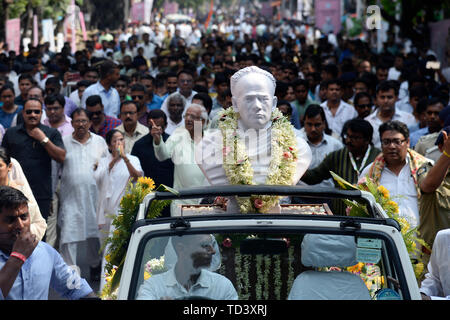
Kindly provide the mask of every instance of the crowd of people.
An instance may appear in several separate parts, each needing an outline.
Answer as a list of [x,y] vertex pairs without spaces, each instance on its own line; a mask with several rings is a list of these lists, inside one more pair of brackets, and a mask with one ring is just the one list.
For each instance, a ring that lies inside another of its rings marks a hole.
[[[298,184],[307,185],[334,186],[330,170],[353,184],[367,176],[386,187],[399,202],[400,212],[419,232],[431,248],[438,231],[450,228],[450,176],[447,172],[450,165],[450,115],[448,70],[430,67],[438,58],[429,48],[418,45],[407,51],[399,42],[378,52],[365,41],[348,39],[341,34],[318,34],[307,26],[287,23],[273,24],[249,17],[239,23],[222,24],[207,32],[196,25],[152,23],[113,32],[100,32],[84,43],[84,48],[72,53],[68,42],[59,52],[50,52],[48,43],[28,47],[28,52],[7,51],[0,53],[0,184],[24,191],[28,202],[32,237],[18,236],[18,242],[36,246],[35,239],[39,240],[56,249],[67,265],[77,265],[77,249],[81,242],[88,242],[86,256],[91,268],[91,280],[100,280],[104,259],[98,253],[111,228],[111,220],[117,213],[128,182],[143,176],[151,177],[157,186],[163,184],[177,189],[207,185],[207,181],[193,159],[196,140],[196,122],[203,131],[217,128],[221,111],[231,107],[230,76],[243,67],[257,66],[270,72],[276,79],[277,108],[290,120],[298,135],[307,142],[312,152],[312,163]],[[422,291],[428,295],[450,296],[449,275],[440,273],[441,289],[436,289],[436,282],[425,282],[435,287]],[[0,251],[1,274],[12,248],[2,245]],[[346,209],[342,202],[332,201],[333,214],[346,215]],[[163,212],[163,216],[177,215],[177,201]],[[429,272],[430,277],[436,277],[436,270],[448,261],[439,261]],[[9,298],[28,298],[33,296],[15,291]],[[79,298],[90,293],[83,285],[83,293],[66,296]],[[13,208],[0,202],[0,210]],[[22,208],[22,197],[13,209]],[[305,200],[292,198],[291,203],[300,203]],[[22,254],[32,255],[28,247]],[[446,54],[450,61],[450,46]]]

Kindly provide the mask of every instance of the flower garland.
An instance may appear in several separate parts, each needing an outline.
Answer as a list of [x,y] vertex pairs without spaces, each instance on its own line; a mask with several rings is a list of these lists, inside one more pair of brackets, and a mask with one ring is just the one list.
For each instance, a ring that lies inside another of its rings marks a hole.
[[[298,152],[297,141],[294,132],[293,127],[287,118],[276,108],[271,115],[271,161],[269,165],[266,181],[266,185],[291,185],[297,168],[297,156]],[[247,154],[245,144],[242,142],[237,133],[239,114],[234,111],[232,107],[222,111],[219,125],[223,138],[223,167],[230,184],[254,185],[253,176],[254,172]],[[236,197],[241,211],[244,213],[251,212],[259,212],[264,213],[277,204],[281,196],[265,195],[246,198]]]
[[[384,186],[380,185],[370,178],[368,176],[361,179],[357,185],[352,185],[336,174],[330,171],[334,180],[344,189],[349,190],[361,190],[370,192],[374,197],[376,201],[383,209],[389,217],[395,220],[399,223],[401,229],[401,233],[413,267],[415,274],[417,280],[421,279],[425,271],[424,266],[425,260],[421,248],[417,248],[417,243],[430,250],[429,246],[420,236],[417,227],[412,228],[410,224],[406,218],[399,215],[399,206],[391,197],[388,190]],[[350,216],[354,216],[369,217],[368,212],[365,205],[353,200],[344,199],[344,201],[347,205],[346,213]]]
[[[106,260],[105,271],[106,284],[103,289],[100,295],[102,299],[116,299],[120,279],[131,234],[131,230],[136,218],[140,204],[144,199],[147,194],[155,191],[155,184],[151,178],[147,177],[139,177],[135,183],[130,182],[127,186],[125,194],[121,200],[118,215],[113,219],[112,224],[116,230],[106,240],[104,246],[106,251],[105,260]],[[158,217],[163,209],[170,204],[170,200],[154,200],[149,209],[146,218],[150,219]],[[160,185],[156,191],[169,191],[177,194],[177,191],[164,185]]]

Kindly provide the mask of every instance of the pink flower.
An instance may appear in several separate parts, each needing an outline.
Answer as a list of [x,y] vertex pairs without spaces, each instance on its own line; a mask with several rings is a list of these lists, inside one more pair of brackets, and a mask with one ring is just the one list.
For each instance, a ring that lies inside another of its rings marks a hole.
[[362,177],[357,183],[358,185],[362,184],[366,184],[367,182],[367,178],[366,177]]
[[285,159],[289,159],[291,157],[291,153],[287,152],[285,152],[284,151],[283,156]]
[[351,211],[351,207],[346,207],[346,211],[345,209],[346,213],[346,215],[349,216]]
[[254,200],[254,206],[256,209],[260,209],[263,205],[263,203],[262,199],[258,198]]
[[227,238],[223,240],[222,245],[223,247],[230,248],[232,246],[232,242],[230,238]]
[[224,155],[228,155],[231,151],[231,148],[229,147],[223,147],[222,151]]

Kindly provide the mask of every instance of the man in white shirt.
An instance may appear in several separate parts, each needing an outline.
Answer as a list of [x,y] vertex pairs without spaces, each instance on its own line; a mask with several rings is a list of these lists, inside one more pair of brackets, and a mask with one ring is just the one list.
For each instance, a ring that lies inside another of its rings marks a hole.
[[177,261],[174,267],[164,273],[152,276],[142,284],[139,289],[137,299],[140,300],[160,300],[173,299],[192,296],[200,296],[218,300],[238,300],[238,295],[230,280],[222,275],[208,270],[211,264],[215,251],[213,243],[212,236],[207,234],[199,234],[197,235],[188,235],[172,237],[172,241],[175,252],[177,256]]
[[109,60],[106,60],[101,64],[100,69],[100,80],[96,83],[88,87],[84,92],[81,101],[81,107],[86,108],[86,101],[88,97],[94,95],[98,95],[101,97],[104,108],[104,113],[109,116],[113,117],[117,117],[119,113],[120,103],[120,97],[117,91],[113,86],[120,76],[120,66]]
[[395,57],[394,64],[395,65],[391,67],[388,72],[388,80],[398,80],[401,74],[401,71],[403,67],[403,63],[404,57],[402,54],[397,54]]
[[396,84],[392,81],[387,80],[382,82],[377,86],[375,104],[377,108],[374,112],[364,119],[370,122],[374,129],[372,142],[375,147],[379,148],[381,147],[380,136],[378,130],[381,124],[390,121],[397,120],[402,122],[408,126],[412,126],[416,123],[416,119],[412,114],[402,111],[396,109],[395,102],[397,101],[398,91]]
[[421,284],[420,290],[423,300],[427,300],[450,299],[450,229],[445,229],[438,232],[435,238],[429,263],[427,267],[428,272]]
[[[192,99],[197,92],[193,90],[194,84],[194,77],[192,73],[188,70],[184,69],[177,73],[177,85],[178,87],[177,92],[179,92],[185,99],[188,106],[192,103]],[[161,107],[161,110],[165,112],[168,116],[167,100],[166,98]]]
[[116,129],[120,131],[124,135],[125,143],[125,148],[124,150],[125,154],[130,154],[135,142],[147,134],[148,134],[148,129],[145,125],[141,124],[138,120],[138,107],[136,103],[132,101],[125,101],[121,104],[120,111],[120,120],[123,122]]
[[166,113],[167,119],[167,126],[165,130],[167,134],[171,135],[176,128],[184,126],[184,122],[183,115],[184,115],[187,103],[185,98],[178,92],[174,92],[167,97],[165,101],[167,106],[167,110],[161,110]]
[[327,100],[321,104],[324,109],[329,128],[336,134],[340,137],[343,126],[346,121],[357,117],[358,114],[354,107],[346,103],[341,99],[343,94],[342,89],[342,84],[338,79],[333,79],[328,82],[327,87]]
[[154,51],[156,47],[156,45],[152,42],[150,42],[150,38],[149,33],[144,33],[143,32],[142,37],[143,42],[139,44],[138,43],[138,47],[142,47],[144,49],[144,53],[143,55],[146,59],[150,61],[152,58],[156,56]]
[[[312,169],[318,166],[329,153],[343,148],[343,144],[337,139],[329,135],[324,133],[326,126],[326,120],[323,108],[316,104],[309,105],[305,111],[304,120],[304,126],[300,131],[300,136],[307,141],[312,153],[312,159],[309,168]],[[334,185],[332,178],[321,182],[313,186],[329,187],[333,187]],[[299,180],[298,185],[305,185],[307,184]]]
[[[205,176],[195,161],[195,148],[202,138],[205,125],[208,119],[208,115],[206,109],[200,105],[192,104],[187,109],[183,126],[179,126],[170,136],[165,143],[161,136],[163,131],[161,127],[152,124],[151,133],[153,137],[153,145],[156,157],[160,162],[170,158],[174,164],[174,182],[173,187],[178,190],[196,186],[203,186],[207,184]],[[174,200],[171,204],[171,215],[174,216],[180,215],[180,204],[198,204],[200,199],[188,199],[186,200]],[[196,127],[201,129],[196,131]]]
[[399,121],[389,121],[380,125],[379,132],[382,149],[382,153],[368,166],[364,169],[359,178],[361,179],[367,176],[372,179],[377,183],[383,186],[390,191],[390,196],[398,203],[400,216],[406,218],[410,224],[412,228],[417,227],[420,222],[418,204],[418,198],[420,194],[418,183],[417,170],[424,164],[431,161],[409,148],[410,144],[409,131],[406,125]]

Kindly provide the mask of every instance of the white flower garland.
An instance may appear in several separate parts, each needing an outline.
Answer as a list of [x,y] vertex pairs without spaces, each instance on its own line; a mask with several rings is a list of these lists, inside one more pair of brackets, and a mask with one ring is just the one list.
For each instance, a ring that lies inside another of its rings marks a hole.
[[[266,185],[291,185],[293,176],[295,175],[298,150],[297,143],[293,127],[287,118],[276,108],[271,115],[271,159],[266,180]],[[253,176],[253,169],[246,151],[245,145],[238,136],[237,132],[239,113],[236,113],[232,107],[222,111],[219,125],[223,138],[223,167],[230,184],[254,185]],[[261,195],[248,198],[244,198],[236,197],[242,213],[251,212],[266,212],[278,203],[280,196]]]

